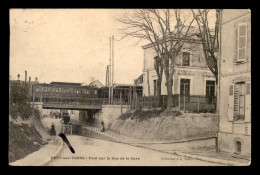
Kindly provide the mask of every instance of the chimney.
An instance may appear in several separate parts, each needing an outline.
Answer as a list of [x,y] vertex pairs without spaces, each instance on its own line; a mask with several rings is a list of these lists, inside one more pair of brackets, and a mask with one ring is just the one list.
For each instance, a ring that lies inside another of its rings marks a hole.
[[27,71],[25,69],[25,84],[27,80]]

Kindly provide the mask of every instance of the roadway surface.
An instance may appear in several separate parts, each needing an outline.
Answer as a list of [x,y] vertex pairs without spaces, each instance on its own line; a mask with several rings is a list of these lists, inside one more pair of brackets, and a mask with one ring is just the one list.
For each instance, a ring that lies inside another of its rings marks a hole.
[[67,136],[67,137],[75,151],[75,154],[72,154],[65,143],[60,153],[51,160],[46,166],[222,166],[222,165],[194,159],[187,158],[179,156],[173,154],[156,151],[146,148],[137,147],[126,144],[119,143],[98,139],[88,137],[78,136]]

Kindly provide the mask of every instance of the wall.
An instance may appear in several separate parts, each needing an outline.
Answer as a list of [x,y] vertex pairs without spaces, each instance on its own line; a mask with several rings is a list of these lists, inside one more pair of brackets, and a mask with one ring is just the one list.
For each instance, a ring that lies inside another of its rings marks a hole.
[[[246,97],[245,104],[245,108],[248,108],[250,110],[250,114],[246,113],[244,121],[234,121],[234,95],[229,94],[230,90],[230,86],[237,82],[241,82],[242,81],[251,84],[251,22],[251,16],[248,10],[222,10],[221,40],[221,47],[220,70],[220,84],[219,117],[219,131],[218,135],[219,139],[219,147],[220,151],[224,151],[234,153],[235,151],[235,141],[237,140],[242,143],[242,147],[241,154],[247,154],[251,153],[251,89],[250,92],[250,97],[249,101]],[[237,43],[236,36],[238,23],[243,22],[248,23],[247,28],[247,44],[246,61],[241,63],[237,63],[234,61],[237,57],[236,52]]]
[[[173,92],[173,94],[179,94],[180,92],[180,80],[183,79],[190,79],[190,94],[193,95],[206,95],[206,81],[209,80],[215,81],[215,78],[212,73],[208,69],[198,68],[192,67],[194,68],[180,67],[176,67],[176,71],[173,77],[173,83],[174,83],[172,88]],[[158,79],[157,76],[156,72],[153,68],[153,70],[149,70],[149,77],[150,91],[150,95],[154,95],[154,83],[153,81]],[[142,72],[144,75],[143,92],[145,96],[149,96],[148,91],[147,75],[147,71]],[[161,94],[163,95],[167,95],[167,89],[165,85],[166,79],[165,80],[165,75],[163,75],[161,87]]]
[[[58,109],[44,109],[42,108],[43,102],[35,102],[35,104],[34,104],[36,109],[40,109],[38,110],[40,111],[42,116],[45,116],[50,117],[50,112],[52,111],[61,113],[60,112],[60,110]],[[67,113],[68,111],[70,118],[71,116],[71,119],[78,121],[79,121],[79,111],[77,110],[67,110]],[[30,102],[31,106],[32,106],[32,104],[34,103]]]
[[251,154],[251,136],[242,135],[229,133],[220,133],[218,134],[219,140],[219,147],[221,152],[224,151],[224,152],[235,153],[235,143],[236,141],[240,141],[241,143],[241,153],[242,155],[246,155]]
[[96,119],[96,123],[100,128],[101,124],[101,121],[104,121],[105,127],[106,128],[110,127],[110,126],[121,114],[126,112],[130,110],[130,106],[128,105],[122,105],[122,113],[121,110],[121,106],[119,105],[103,105],[101,110],[94,114],[94,118]]
[[124,119],[119,119],[115,121],[112,125],[112,129],[116,130],[125,135],[143,140],[176,140],[193,139],[209,137],[216,137],[217,131],[217,116],[214,114],[205,113],[201,114],[196,114],[186,113],[182,115],[176,117],[170,116],[172,115],[166,116],[162,115],[152,116],[152,112],[147,118],[147,114],[144,116],[135,116]]
[[[215,77],[207,67],[203,51],[202,45],[197,43],[185,43],[184,47],[183,52],[190,52],[191,56],[190,57],[190,66],[182,66],[182,58],[181,54],[177,57],[176,64],[176,68],[175,66],[176,71],[173,77],[173,85],[172,89],[174,94],[180,94],[180,78],[186,78],[190,79],[190,84],[191,82],[190,89],[191,87],[190,94],[193,95],[206,95],[206,80],[211,80],[215,81]],[[143,75],[144,80],[143,85],[143,93],[145,96],[149,96],[148,88],[147,75],[148,75],[147,71],[149,71],[149,75],[150,95],[154,95],[154,83],[153,81],[158,79],[156,72],[154,69],[154,60],[153,58],[157,55],[153,47],[144,47],[144,62],[143,71],[144,77]],[[161,89],[161,95],[167,95],[167,89],[165,85],[166,79],[164,73],[163,73]]]

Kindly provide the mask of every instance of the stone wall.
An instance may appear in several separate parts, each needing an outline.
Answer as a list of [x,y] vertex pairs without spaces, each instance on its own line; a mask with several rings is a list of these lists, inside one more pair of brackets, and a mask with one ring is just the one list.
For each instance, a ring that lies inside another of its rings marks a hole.
[[96,113],[95,113],[93,117],[95,118],[97,126],[101,127],[101,121],[104,121],[105,127],[105,128],[109,128],[111,125],[121,114],[126,112],[129,111],[130,107],[129,105],[122,105],[122,109],[120,105],[103,105],[101,110]]

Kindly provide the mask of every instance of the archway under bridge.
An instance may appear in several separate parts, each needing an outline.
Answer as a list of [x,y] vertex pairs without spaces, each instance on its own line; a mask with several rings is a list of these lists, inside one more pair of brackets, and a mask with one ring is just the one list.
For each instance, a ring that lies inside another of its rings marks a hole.
[[96,121],[94,117],[94,113],[95,114],[101,110],[102,109],[88,109],[84,110],[79,110],[79,121],[81,124],[92,123],[94,124]]

